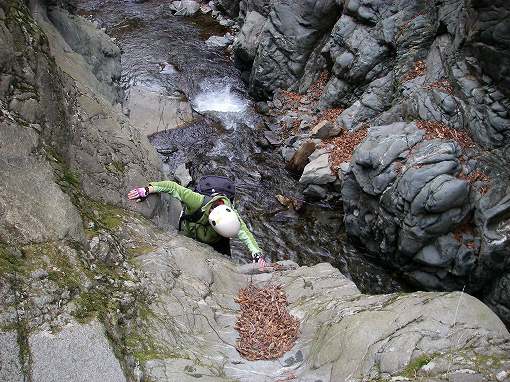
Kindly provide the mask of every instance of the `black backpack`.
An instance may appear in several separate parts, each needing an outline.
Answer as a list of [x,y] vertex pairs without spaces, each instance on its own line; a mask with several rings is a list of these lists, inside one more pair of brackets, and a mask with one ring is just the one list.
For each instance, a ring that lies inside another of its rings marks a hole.
[[207,175],[200,178],[195,187],[195,191],[205,196],[200,208],[192,214],[187,214],[183,213],[180,218],[179,225],[179,229],[181,231],[182,221],[196,222],[201,219],[203,213],[201,208],[209,202],[214,197],[218,195],[223,195],[227,197],[233,205],[236,191],[235,183],[227,177],[211,175]]

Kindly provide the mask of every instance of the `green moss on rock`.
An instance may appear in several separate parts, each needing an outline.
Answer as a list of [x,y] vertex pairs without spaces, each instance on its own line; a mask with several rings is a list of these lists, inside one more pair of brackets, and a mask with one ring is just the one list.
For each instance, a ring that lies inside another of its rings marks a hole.
[[105,166],[106,168],[109,172],[121,175],[125,174],[126,166],[123,162],[119,161],[112,161]]
[[73,314],[74,317],[80,322],[87,322],[96,316],[102,320],[106,319],[109,312],[115,312],[118,307],[118,303],[113,299],[111,299],[109,295],[103,291],[98,290],[96,291],[90,291],[82,292],[75,301],[77,307]]
[[23,273],[24,270],[23,265],[23,259],[16,255],[14,249],[3,244],[0,244],[0,277],[8,275],[15,273]]
[[424,366],[431,362],[435,355],[424,354],[419,356],[410,362],[406,367],[402,373],[403,376],[408,378],[412,378],[416,377],[417,372]]

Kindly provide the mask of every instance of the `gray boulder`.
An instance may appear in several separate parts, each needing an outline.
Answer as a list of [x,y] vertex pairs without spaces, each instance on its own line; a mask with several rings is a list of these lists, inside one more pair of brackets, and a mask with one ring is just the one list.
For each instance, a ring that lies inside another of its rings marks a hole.
[[284,0],[273,4],[266,25],[262,34],[250,77],[250,93],[257,98],[268,98],[276,88],[288,88],[298,81],[303,73],[308,57],[322,37],[326,33],[336,20],[339,10],[338,4],[334,0],[306,1],[299,3],[289,0]]
[[327,190],[323,187],[315,184],[311,184],[307,186],[303,192],[303,194],[307,197],[311,199],[316,199],[320,200],[325,198],[327,195]]
[[[367,138],[355,149],[350,168],[342,173],[342,191],[347,232],[361,238],[369,250],[394,266],[405,268],[405,273],[417,284],[429,289],[454,287],[458,276],[464,277],[474,270],[476,246],[455,238],[450,234],[468,215],[473,207],[470,198],[471,188],[467,181],[456,177],[461,170],[459,159],[461,151],[457,143],[434,140],[423,140],[424,133],[413,124],[396,123],[391,125],[373,127],[369,129]],[[430,267],[427,271],[423,266]]]
[[333,137],[339,135],[342,129],[333,122],[327,120],[323,120],[313,127],[310,132],[313,138],[319,138],[321,139]]
[[52,381],[97,382],[108,380],[114,382],[127,382],[119,362],[115,356],[102,325],[95,320],[87,324],[72,323],[65,327],[58,333],[42,332],[35,333],[30,336],[28,343],[30,350],[32,362],[31,369],[31,380],[35,382]]
[[330,154],[326,153],[321,155],[317,158],[313,160],[304,167],[303,173],[300,179],[299,178],[299,183],[306,185],[310,184],[323,185],[330,183],[335,181],[336,177],[332,174],[329,161],[329,155]]
[[196,14],[200,9],[200,5],[198,2],[191,0],[184,0],[180,1],[173,1],[170,5],[170,9],[175,15],[182,16],[192,16]]
[[251,11],[246,16],[243,25],[234,42],[233,49],[238,65],[242,68],[249,67],[250,69],[255,58],[261,35],[265,25],[266,18],[257,12],[255,11]]
[[367,138],[356,148],[353,154],[352,165],[352,170],[357,180],[364,191],[369,194],[374,195],[381,194],[397,176],[397,169],[395,165],[399,159],[403,159],[412,147],[423,139],[424,132],[420,130],[413,124],[396,123],[391,125],[374,127],[369,129]]
[[185,164],[182,164],[178,165],[175,171],[174,176],[177,180],[182,186],[187,187],[192,180],[192,178]]
[[391,98],[387,95],[392,94],[394,83],[393,73],[391,72],[385,76],[376,80],[371,83],[362,95],[361,99],[356,101],[339,115],[336,122],[341,127],[350,131],[355,130],[362,123],[367,122],[387,109],[391,104]]
[[183,126],[193,120],[192,109],[190,104],[187,100],[180,96],[168,96],[142,86],[132,86],[127,92],[127,99],[126,106],[128,110],[130,123],[141,133],[146,136],[150,136],[158,132]]
[[233,39],[230,35],[226,35],[224,36],[212,36],[208,38],[205,42],[207,46],[215,48],[224,48],[233,43]]

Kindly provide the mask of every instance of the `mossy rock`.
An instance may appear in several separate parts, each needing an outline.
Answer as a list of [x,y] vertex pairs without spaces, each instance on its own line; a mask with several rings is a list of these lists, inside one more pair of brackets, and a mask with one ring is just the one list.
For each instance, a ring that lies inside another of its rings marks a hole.
[[409,378],[415,378],[418,372],[421,368],[429,363],[434,359],[436,355],[434,354],[430,355],[428,354],[424,354],[419,356],[410,362],[406,367],[402,373],[402,376]]
[[82,264],[76,259],[71,258],[70,253],[66,253],[65,247],[61,247],[57,242],[48,242],[46,243],[29,245],[21,248],[24,258],[24,269],[26,274],[38,269],[45,269],[48,273],[48,279],[54,282],[63,289],[75,290],[80,288],[83,280],[86,276]]
[[107,170],[108,171],[115,174],[122,175],[124,174],[126,169],[126,165],[123,162],[119,161],[112,161],[105,166]]
[[25,270],[23,266],[24,265],[21,253],[15,248],[0,244],[0,277],[6,277],[4,276],[15,274],[13,273],[23,274]]

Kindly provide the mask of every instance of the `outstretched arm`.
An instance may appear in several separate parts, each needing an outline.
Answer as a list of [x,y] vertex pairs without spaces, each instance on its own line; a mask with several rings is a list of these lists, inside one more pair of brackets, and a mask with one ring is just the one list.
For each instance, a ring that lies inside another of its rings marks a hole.
[[135,199],[144,198],[149,195],[147,194],[164,192],[169,194],[185,204],[189,211],[193,211],[201,207],[203,199],[203,195],[195,192],[172,181],[160,181],[158,182],[151,182],[148,187],[134,189],[127,195],[131,199]]
[[238,213],[238,217],[241,225],[238,237],[248,249],[251,255],[254,260],[260,263],[259,259],[263,259],[261,260],[264,261],[261,250],[251,231],[250,231],[245,223],[242,219]]

